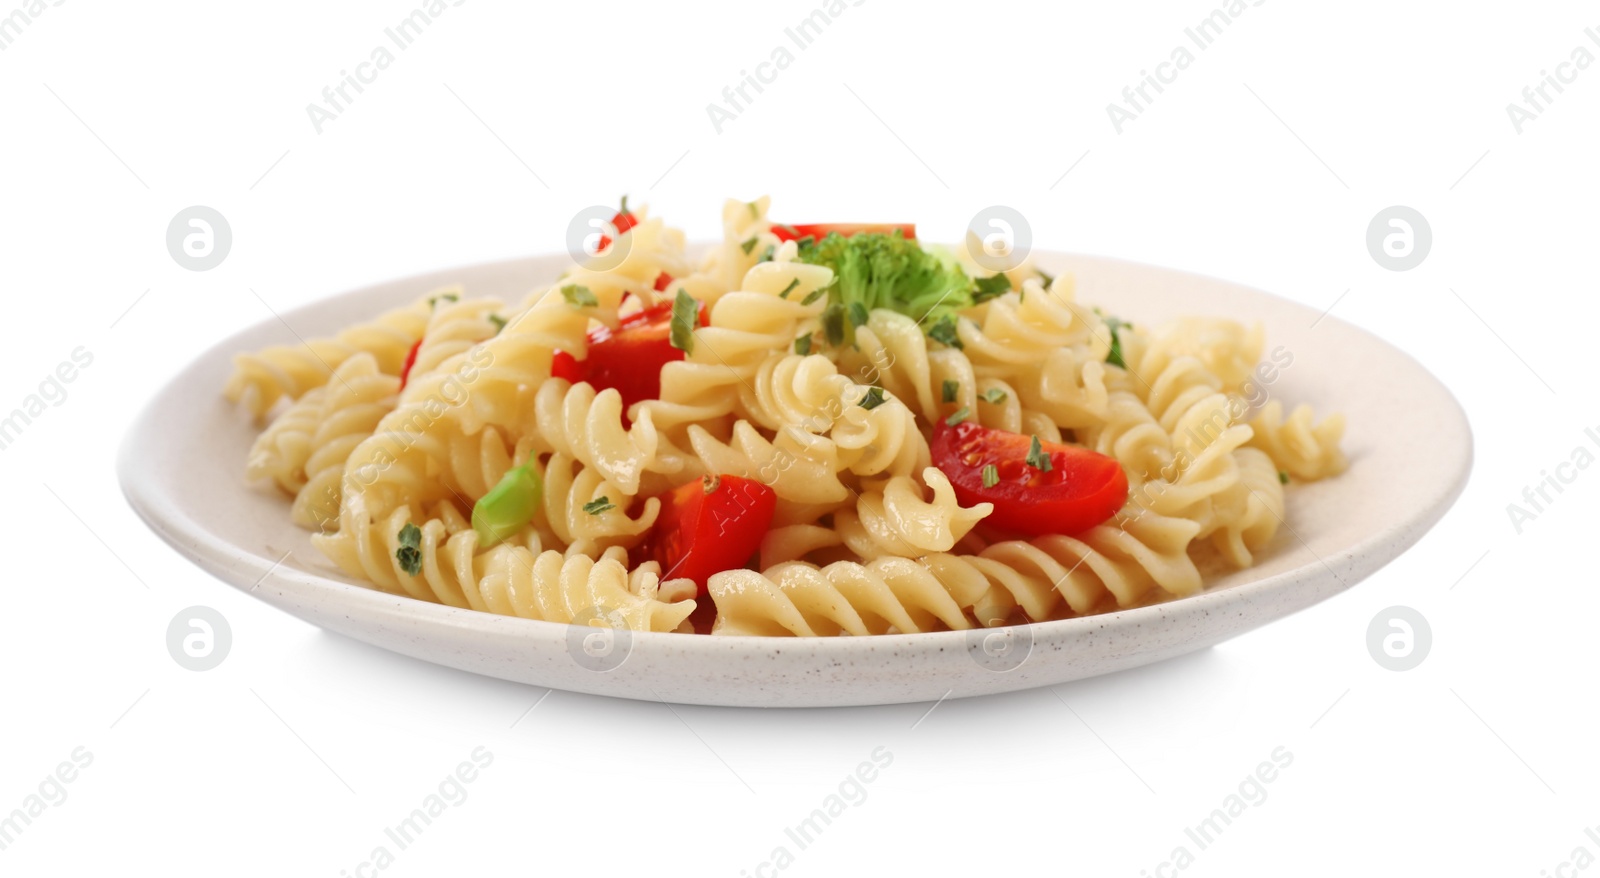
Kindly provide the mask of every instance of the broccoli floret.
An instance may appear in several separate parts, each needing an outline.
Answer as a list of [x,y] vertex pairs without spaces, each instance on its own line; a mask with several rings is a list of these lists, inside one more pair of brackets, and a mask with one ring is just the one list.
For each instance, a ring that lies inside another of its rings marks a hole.
[[[832,300],[849,311],[889,308],[920,322],[925,331],[948,315],[973,305],[971,280],[950,254],[923,249],[916,240],[907,240],[898,229],[892,233],[859,233],[848,237],[832,232],[819,241],[805,237],[799,243],[798,261],[830,267],[836,278],[828,293]],[[853,342],[854,326],[849,327],[847,340]]]

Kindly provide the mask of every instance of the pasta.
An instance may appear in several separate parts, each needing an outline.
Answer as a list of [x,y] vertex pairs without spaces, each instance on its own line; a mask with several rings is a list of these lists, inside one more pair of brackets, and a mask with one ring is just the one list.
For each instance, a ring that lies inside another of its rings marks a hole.
[[1267,349],[1264,327],[1204,315],[1137,327],[1079,302],[1072,276],[1050,277],[1025,264],[998,275],[978,268],[966,251],[921,245],[910,227],[789,226],[770,220],[768,199],[724,204],[721,241],[696,259],[680,231],[623,202],[599,254],[513,305],[445,289],[328,338],[239,355],[223,393],[265,424],[246,461],[246,476],[291,496],[289,515],[344,574],[385,592],[454,607],[553,622],[623,626],[636,631],[769,636],[881,635],[1040,622],[1137,606],[1201,592],[1210,563],[1247,568],[1278,544],[1292,484],[1336,476],[1349,465],[1340,447],[1345,421],[1274,399],[1258,365]]

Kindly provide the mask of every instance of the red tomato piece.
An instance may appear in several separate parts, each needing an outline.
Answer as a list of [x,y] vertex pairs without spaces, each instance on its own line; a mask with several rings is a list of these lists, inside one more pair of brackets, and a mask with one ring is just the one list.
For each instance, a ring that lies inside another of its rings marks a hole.
[[[1049,459],[1050,469],[1045,471],[1028,463],[1032,437],[984,427],[970,420],[952,427],[940,422],[935,431],[931,448],[933,462],[950,480],[961,504],[968,506],[985,501],[995,505],[986,522],[1027,535],[1074,534],[1105,522],[1121,508],[1129,494],[1126,474],[1115,459],[1082,447],[1041,441],[1041,452]],[[998,482],[986,488],[982,474],[987,466],[995,466]]]
[[743,567],[757,551],[769,528],[776,504],[775,492],[761,481],[728,475],[713,475],[680,487],[662,497],[663,509],[655,524],[651,540],[647,547],[647,557],[661,564],[661,580],[687,578],[696,581],[699,595],[705,595],[707,579],[714,573]]
[[417,342],[411,347],[404,361],[400,375],[400,389],[403,390],[406,386],[409,375],[413,367],[423,340],[419,338]]
[[[623,211],[614,215],[610,224],[615,228],[619,236],[637,225],[637,218],[630,212]],[[604,251],[613,240],[608,236],[602,235],[598,244],[597,252]]]
[[901,231],[904,237],[909,240],[916,240],[915,223],[898,224],[825,223],[801,224],[787,226],[775,224],[772,228],[772,233],[782,241],[797,240],[807,237],[812,237],[819,240],[831,232],[836,232],[845,238],[860,233],[875,233],[890,234],[897,230]]
[[[684,359],[684,352],[671,344],[672,302],[663,302],[624,317],[615,331],[603,326],[588,333],[588,358],[579,362],[565,351],[556,351],[552,361],[551,375],[571,382],[588,381],[597,391],[614,388],[621,394],[625,409],[642,400],[659,398],[660,392],[660,372],[667,363]],[[709,325],[709,314],[702,302],[698,309],[700,326]]]
[[668,287],[673,282],[674,278],[665,272],[661,272],[654,282],[653,287],[656,292],[664,292]]

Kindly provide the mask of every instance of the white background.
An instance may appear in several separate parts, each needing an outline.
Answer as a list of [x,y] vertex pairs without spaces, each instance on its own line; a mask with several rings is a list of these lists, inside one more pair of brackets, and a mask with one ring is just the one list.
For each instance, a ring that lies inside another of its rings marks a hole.
[[[149,860],[168,874],[352,875],[393,826],[479,745],[495,761],[384,875],[610,872],[753,876],[794,826],[879,746],[894,763],[783,875],[1008,871],[1153,876],[1185,835],[1280,745],[1295,761],[1183,875],[1555,874],[1600,822],[1593,742],[1598,474],[1586,472],[1519,536],[1505,508],[1600,426],[1593,371],[1599,69],[1587,70],[1519,135],[1504,109],[1600,27],[1594,8],[1573,1],[1472,12],[1456,3],[1263,4],[1249,9],[1120,135],[1104,110],[1215,7],[1209,0],[1129,4],[862,4],[850,7],[720,135],[705,112],[815,7],[810,1],[540,6],[476,0],[449,9],[320,135],[305,113],[414,3],[67,3],[46,8],[0,56],[0,253],[8,299],[0,409],[9,412],[79,345],[95,360],[1,457],[7,540],[0,813],[18,806],[79,745],[95,760],[0,856],[4,874],[116,874]],[[315,629],[209,579],[148,533],[119,497],[113,455],[130,417],[169,375],[217,338],[294,306],[368,282],[470,262],[559,250],[572,212],[627,192],[701,239],[716,234],[721,199],[773,194],[779,217],[916,220],[927,238],[954,240],[976,209],[1000,202],[1025,212],[1040,246],[1125,257],[1237,280],[1326,309],[1407,349],[1452,388],[1470,413],[1479,456],[1460,504],[1410,553],[1338,599],[1198,655],[1111,677],[995,698],[870,709],[759,712],[633,703],[555,692],[525,715],[543,692],[405,660]],[[1434,249],[1419,269],[1397,274],[1375,265],[1363,241],[1369,219],[1392,203],[1417,207],[1432,223]],[[168,620],[194,603],[218,608],[233,624],[233,653],[210,673],[179,669],[164,646]],[[1366,652],[1367,622],[1394,603],[1416,607],[1433,625],[1434,649],[1417,671],[1385,672]],[[168,257],[164,232],[176,211],[196,203],[222,211],[236,240],[220,268],[192,274]]]

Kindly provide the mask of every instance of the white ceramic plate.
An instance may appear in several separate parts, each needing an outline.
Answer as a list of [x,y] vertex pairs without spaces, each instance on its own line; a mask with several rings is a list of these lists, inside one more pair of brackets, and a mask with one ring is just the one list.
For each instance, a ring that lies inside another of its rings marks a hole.
[[[280,320],[268,320],[211,348],[160,391],[135,423],[121,451],[120,480],[130,503],[159,536],[213,575],[307,621],[384,649],[463,670],[536,685],[631,698],[734,706],[826,706],[899,703],[1001,692],[1069,681],[1142,665],[1207,647],[1323,600],[1367,577],[1415,543],[1456,500],[1469,474],[1473,446],[1466,417],[1448,390],[1409,356],[1362,330],[1274,296],[1218,280],[1112,260],[1035,252],[1045,271],[1077,273],[1080,300],[1137,322],[1151,323],[1184,314],[1209,314],[1265,323],[1269,350],[1282,344],[1295,359],[1268,391],[1288,405],[1309,401],[1319,412],[1344,411],[1351,468],[1339,478],[1289,489],[1287,523],[1258,566],[1215,578],[1203,594],[1159,605],[1010,629],[1009,661],[991,661],[995,632],[954,632],[857,638],[804,639],[635,634],[610,646],[626,659],[611,671],[593,671],[573,658],[596,630],[457,609],[370,590],[342,576],[311,547],[308,534],[289,523],[287,498],[245,486],[241,470],[256,429],[219,394],[236,352],[296,341]],[[469,295],[518,300],[538,283],[552,281],[569,263],[565,254],[478,266],[392,282],[345,294],[282,316],[300,337],[325,336],[441,285],[463,283]]]

